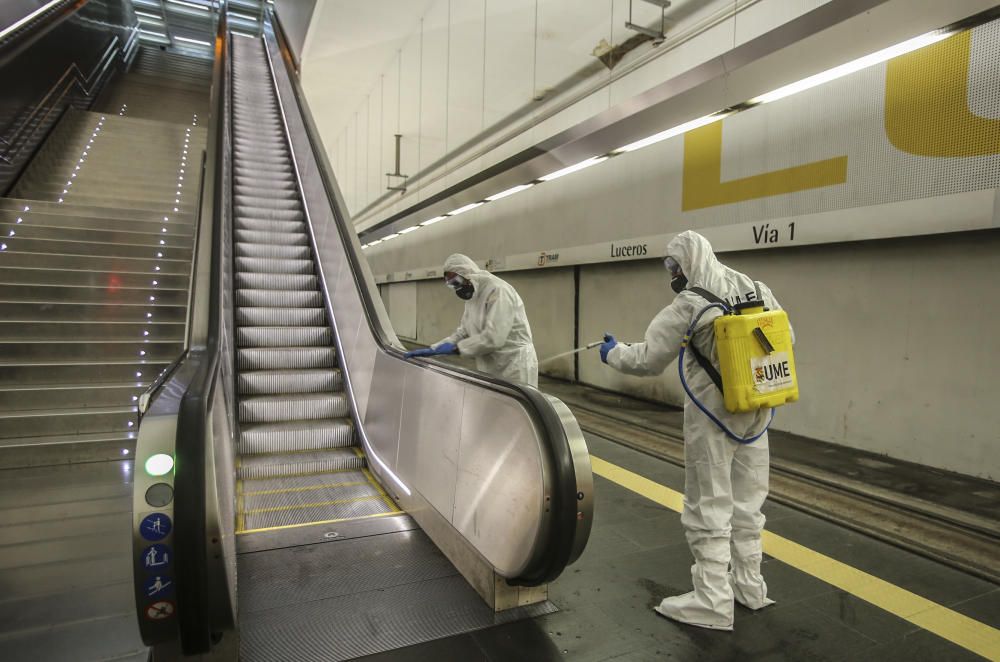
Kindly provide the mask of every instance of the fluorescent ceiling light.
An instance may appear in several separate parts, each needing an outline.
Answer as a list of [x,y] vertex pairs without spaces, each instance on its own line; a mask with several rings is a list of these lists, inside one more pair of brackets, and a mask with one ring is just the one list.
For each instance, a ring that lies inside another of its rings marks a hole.
[[173,38],[178,41],[206,46],[211,46],[213,45],[209,42],[177,36]]
[[160,16],[155,15],[148,13],[140,11],[135,11],[136,16],[157,20],[155,21],[163,22],[164,19]]
[[402,230],[400,230],[398,234],[403,235],[401,234],[406,234],[419,229],[420,225],[415,225]]
[[510,188],[506,190],[485,198],[488,201],[495,201],[509,196],[529,188],[533,186],[533,183],[527,183]]
[[368,243],[367,246],[369,247],[382,243],[383,239],[378,239]]
[[479,201],[463,206],[448,213],[446,216],[456,216],[470,210],[475,208],[484,204],[482,201]]
[[139,32],[145,34],[162,38],[167,39],[166,34],[140,29]]
[[211,11],[208,7],[202,5],[196,4],[182,0],[166,0],[167,3],[198,9],[204,11]]
[[732,111],[722,111],[693,120],[663,131],[643,139],[615,149],[612,153],[617,154],[634,151],[684,133],[691,130],[710,124],[732,114]]
[[602,162],[609,157],[605,155],[592,157],[578,163],[553,172],[539,178],[542,181],[550,181],[597,164]]
[[444,215],[440,216],[437,216],[427,220],[418,225],[424,226],[428,226],[438,222],[446,219],[449,216]]
[[386,236],[382,238],[382,241],[388,241],[395,238],[399,237],[401,235],[398,233],[394,233]]
[[248,21],[257,22],[257,18],[234,12],[234,11],[230,10],[229,17]]
[[871,54],[774,90],[750,100],[751,104],[761,104],[771,102],[797,93],[836,79],[932,44],[949,37],[952,33],[948,31],[942,30],[927,33]]

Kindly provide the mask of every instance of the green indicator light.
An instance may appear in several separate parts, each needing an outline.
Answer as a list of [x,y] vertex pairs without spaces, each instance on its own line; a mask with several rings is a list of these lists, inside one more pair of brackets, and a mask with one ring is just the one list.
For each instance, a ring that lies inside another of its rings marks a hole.
[[167,474],[173,469],[174,461],[170,455],[164,454],[156,454],[147,459],[145,465],[145,469],[148,474],[154,476],[161,476]]

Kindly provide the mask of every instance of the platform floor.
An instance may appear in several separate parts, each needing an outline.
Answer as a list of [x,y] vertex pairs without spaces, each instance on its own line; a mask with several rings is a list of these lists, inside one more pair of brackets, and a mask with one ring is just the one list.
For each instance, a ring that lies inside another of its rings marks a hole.
[[[823,660],[936,661],[978,660],[984,658],[900,616],[923,617],[967,645],[976,646],[987,659],[1000,659],[1000,587],[776,503],[766,504],[767,530],[808,549],[790,555],[805,568],[767,556],[763,570],[776,605],[756,613],[737,606],[734,632],[716,632],[674,623],[651,611],[662,597],[690,590],[690,557],[677,512],[602,476],[635,473],[668,490],[645,486],[661,497],[683,488],[683,469],[589,434],[590,453],[605,463],[595,462],[595,528],[583,557],[550,587],[550,599],[561,611],[549,615],[448,638],[365,658],[378,661],[457,660],[472,661],[531,660]],[[809,573],[832,571],[852,590],[893,603],[895,614]],[[821,563],[810,550],[862,572],[855,573]]]

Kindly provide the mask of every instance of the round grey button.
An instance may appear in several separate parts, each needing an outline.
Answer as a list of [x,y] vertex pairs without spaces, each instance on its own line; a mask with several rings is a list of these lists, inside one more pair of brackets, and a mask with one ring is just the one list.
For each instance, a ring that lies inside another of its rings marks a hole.
[[157,507],[161,507],[165,506],[171,502],[173,498],[173,490],[172,486],[166,483],[157,483],[150,487],[146,492],[145,497],[146,501],[150,506]]

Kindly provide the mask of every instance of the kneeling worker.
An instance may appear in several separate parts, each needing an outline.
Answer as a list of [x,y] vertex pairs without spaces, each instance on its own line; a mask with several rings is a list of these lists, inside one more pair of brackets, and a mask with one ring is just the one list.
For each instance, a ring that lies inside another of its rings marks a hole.
[[[768,491],[769,453],[766,431],[753,443],[734,442],[686,396],[684,410],[685,468],[684,506],[681,519],[694,560],[691,570],[694,591],[666,598],[654,609],[663,616],[685,623],[713,629],[732,630],[734,615],[734,599],[754,611],[774,603],[767,596],[767,586],[760,573],[762,555],[761,534],[766,517],[760,512]],[[690,230],[677,236],[668,244],[665,262],[676,298],[651,321],[643,342],[630,345],[619,344],[608,334],[600,350],[602,361],[622,373],[644,376],[660,375],[677,356],[686,333],[700,311],[710,303],[703,294],[726,300],[729,306],[761,298],[772,311],[781,308],[767,287],[720,263],[706,238]],[[766,429],[770,412],[767,408],[746,413],[731,413],[725,408],[722,392],[699,359],[710,361],[718,372],[719,366],[712,320],[721,313],[714,309],[702,318],[684,357],[684,369],[691,393],[736,435],[749,440]]]
[[446,259],[443,269],[445,282],[465,304],[461,321],[455,333],[428,348],[407,352],[406,357],[457,354],[476,357],[477,370],[508,380],[521,382],[537,388],[538,381],[538,363],[523,302],[512,286],[498,277],[478,267],[473,260],[462,254],[453,254]]

